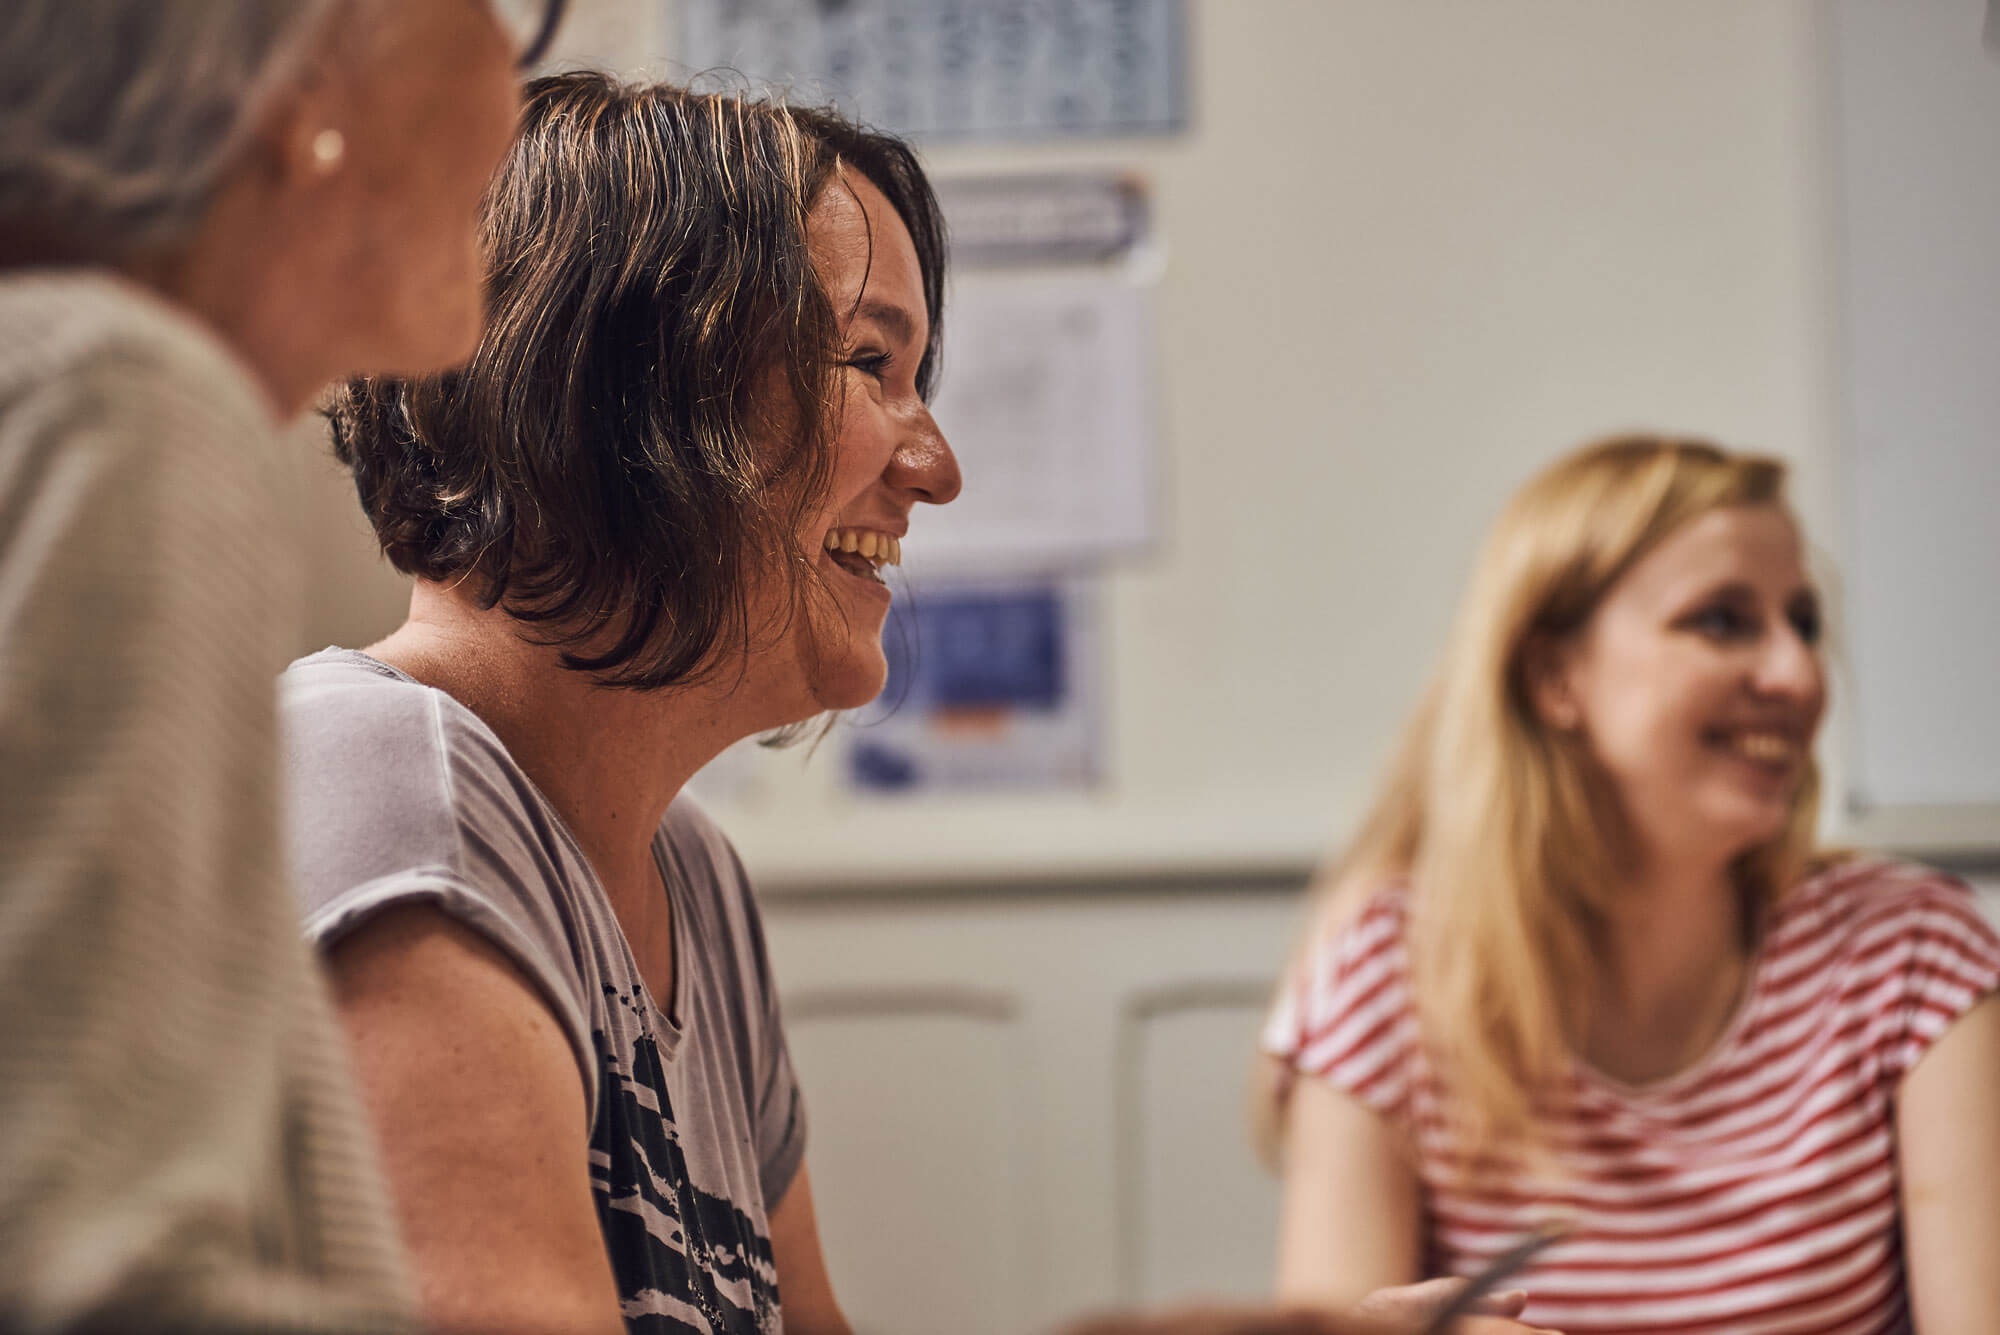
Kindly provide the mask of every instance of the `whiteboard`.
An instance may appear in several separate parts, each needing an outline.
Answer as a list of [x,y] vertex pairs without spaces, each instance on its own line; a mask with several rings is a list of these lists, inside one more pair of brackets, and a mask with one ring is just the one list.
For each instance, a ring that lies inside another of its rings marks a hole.
[[1852,753],[1846,794],[1854,832],[1871,841],[1935,847],[2000,846],[2000,704],[1993,675],[2000,664],[2000,60],[1986,0],[1838,0],[1833,43],[1840,249],[1839,301],[1848,439],[1846,478],[1848,637],[1853,668]]

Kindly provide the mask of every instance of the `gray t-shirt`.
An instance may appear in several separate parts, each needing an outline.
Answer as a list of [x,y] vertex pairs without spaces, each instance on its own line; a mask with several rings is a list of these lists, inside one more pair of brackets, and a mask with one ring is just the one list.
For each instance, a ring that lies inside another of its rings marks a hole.
[[453,698],[359,652],[331,649],[294,662],[280,681],[296,869],[309,939],[324,947],[386,907],[415,903],[431,905],[493,941],[536,983],[573,1047],[589,1110],[592,1187],[630,1330],[768,1335],[782,1330],[767,1218],[803,1161],[804,1118],[783,1034],[757,911],[740,864],[725,838],[686,796],[671,805],[653,843],[674,916],[675,996],[666,1012],[650,996],[605,892],[557,814],[482,721]]

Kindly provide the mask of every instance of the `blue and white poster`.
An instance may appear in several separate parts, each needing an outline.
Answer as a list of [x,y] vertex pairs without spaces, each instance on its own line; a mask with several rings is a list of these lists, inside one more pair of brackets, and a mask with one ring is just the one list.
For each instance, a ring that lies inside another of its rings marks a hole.
[[882,698],[843,728],[846,776],[851,787],[865,793],[890,794],[946,790],[1083,789],[1100,777],[1102,741],[1097,691],[1094,585],[1056,578],[1020,579],[925,585],[922,592],[898,600],[883,637],[891,674]]

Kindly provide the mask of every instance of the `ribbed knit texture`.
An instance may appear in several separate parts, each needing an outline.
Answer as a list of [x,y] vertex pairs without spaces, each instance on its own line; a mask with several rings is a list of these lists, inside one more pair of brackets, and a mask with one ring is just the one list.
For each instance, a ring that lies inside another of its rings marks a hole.
[[0,276],[0,1326],[29,1330],[367,1331],[404,1329],[411,1291],[323,979],[301,939],[279,840],[274,679],[292,645],[300,562],[288,539],[295,469],[281,456],[266,403],[239,364],[203,329],[128,286],[101,274],[41,272]]

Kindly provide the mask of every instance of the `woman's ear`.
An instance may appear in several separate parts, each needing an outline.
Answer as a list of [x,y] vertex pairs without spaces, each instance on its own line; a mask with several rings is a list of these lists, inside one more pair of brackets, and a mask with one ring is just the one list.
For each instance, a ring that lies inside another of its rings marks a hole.
[[242,158],[246,164],[261,175],[266,188],[276,191],[311,189],[339,173],[346,164],[348,119],[339,83],[323,52],[307,57],[284,88],[265,101]]
[[1582,725],[1582,712],[1572,678],[1571,642],[1547,636],[1537,636],[1525,646],[1522,659],[1523,677],[1529,699],[1537,717],[1544,726],[1559,732],[1573,732]]

